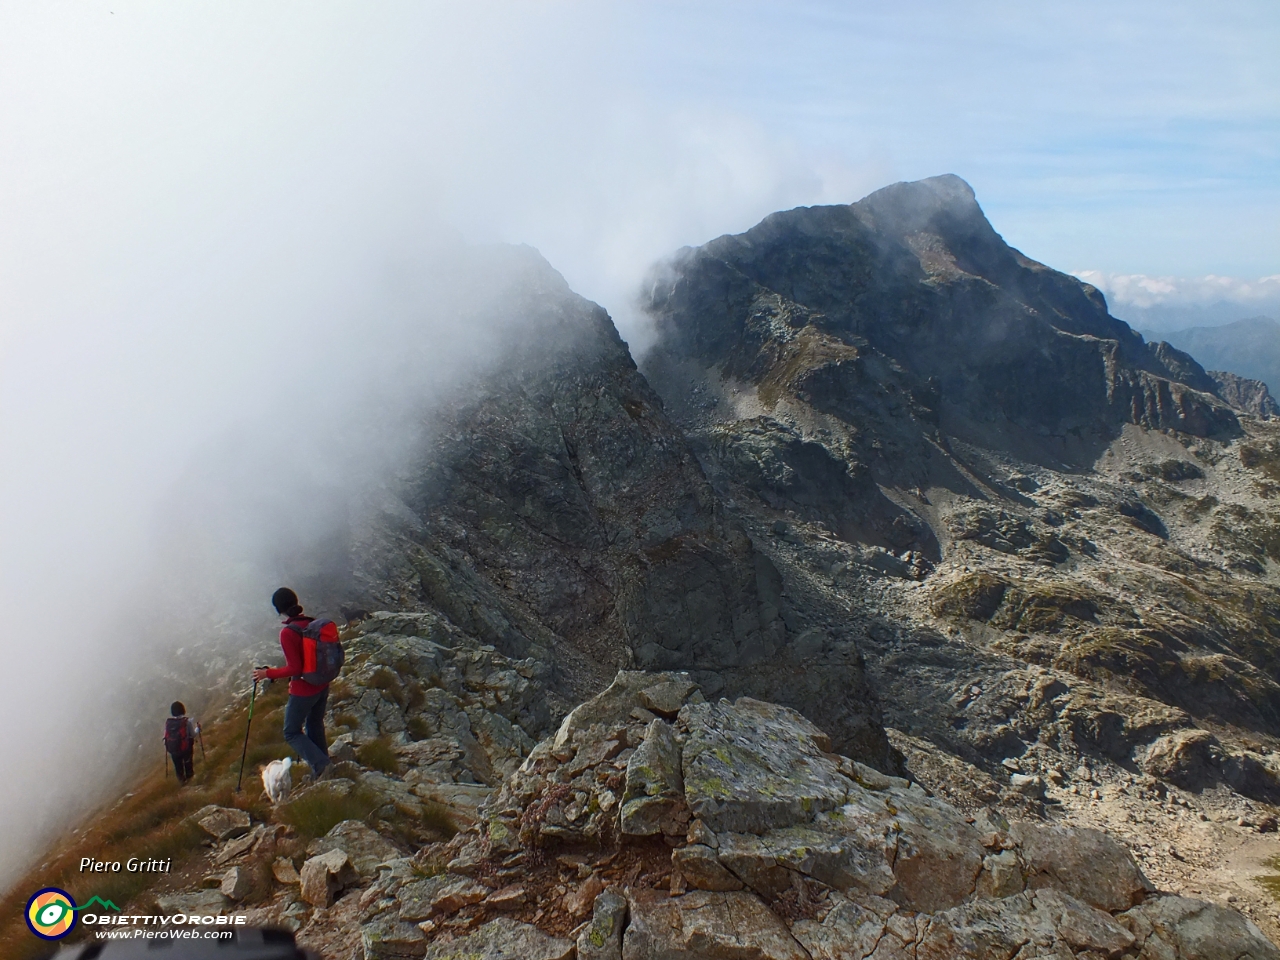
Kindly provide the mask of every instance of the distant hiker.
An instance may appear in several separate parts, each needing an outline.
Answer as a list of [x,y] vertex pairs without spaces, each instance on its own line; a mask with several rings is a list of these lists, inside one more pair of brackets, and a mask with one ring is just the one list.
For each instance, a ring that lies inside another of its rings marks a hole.
[[284,714],[284,738],[293,750],[310,766],[313,779],[322,776],[330,761],[324,723],[329,683],[336,677],[344,659],[336,628],[332,621],[320,620],[306,616],[295,592],[283,586],[272,595],[272,606],[285,618],[279,641],[287,662],[284,667],[254,669],[254,681],[290,678],[289,695]]
[[195,742],[200,733],[200,726],[195,720],[186,716],[186,709],[182,702],[176,701],[171,704],[171,717],[166,719],[163,738],[165,747],[173,762],[179,784],[183,785],[191,779],[194,773],[193,756]]

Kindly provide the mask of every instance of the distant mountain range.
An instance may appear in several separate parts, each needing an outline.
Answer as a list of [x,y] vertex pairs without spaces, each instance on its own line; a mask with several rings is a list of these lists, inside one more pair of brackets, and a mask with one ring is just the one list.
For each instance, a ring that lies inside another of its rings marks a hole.
[[1280,386],[1280,322],[1267,316],[1256,316],[1220,326],[1202,326],[1173,331],[1144,331],[1144,336],[1151,341],[1163,340],[1195,357],[1206,369],[1227,371],[1243,377],[1264,381],[1274,394]]

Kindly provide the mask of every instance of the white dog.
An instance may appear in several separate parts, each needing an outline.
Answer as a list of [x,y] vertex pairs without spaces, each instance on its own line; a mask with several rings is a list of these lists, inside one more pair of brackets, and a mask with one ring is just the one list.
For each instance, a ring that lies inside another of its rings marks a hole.
[[293,762],[292,757],[281,760],[275,760],[266,765],[262,770],[261,774],[265,792],[274,804],[282,802],[288,798],[292,786],[290,769]]

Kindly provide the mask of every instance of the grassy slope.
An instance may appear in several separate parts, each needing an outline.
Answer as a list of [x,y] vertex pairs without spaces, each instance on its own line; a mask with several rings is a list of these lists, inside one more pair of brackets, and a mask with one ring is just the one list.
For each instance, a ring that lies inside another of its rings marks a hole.
[[208,753],[203,762],[197,745],[195,775],[191,783],[179,789],[170,767],[168,775],[160,769],[161,749],[159,723],[157,729],[154,769],[138,778],[131,791],[110,807],[91,816],[79,832],[52,849],[44,863],[19,880],[0,902],[0,955],[8,960],[26,960],[48,953],[50,945],[32,936],[22,918],[27,899],[38,889],[49,885],[65,889],[80,903],[95,895],[111,900],[126,911],[164,874],[127,873],[81,874],[78,869],[81,857],[124,863],[129,857],[173,858],[173,872],[203,849],[200,844],[208,837],[195,825],[184,821],[189,814],[210,803],[247,809],[258,819],[267,820],[270,811],[256,770],[261,764],[290,753],[282,738],[283,706],[287,697],[286,684],[276,682],[259,695],[255,706],[242,793],[235,792],[248,711],[247,701],[231,705],[204,729],[204,740]]

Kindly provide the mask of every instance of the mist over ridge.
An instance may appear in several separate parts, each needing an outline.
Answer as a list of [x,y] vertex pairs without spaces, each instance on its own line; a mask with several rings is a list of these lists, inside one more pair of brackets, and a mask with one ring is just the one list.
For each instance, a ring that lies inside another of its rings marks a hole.
[[[647,271],[680,247],[748,228],[775,210],[852,201],[885,184],[956,169],[1043,245],[1055,239],[1059,200],[1037,215],[1015,191],[995,199],[1007,160],[991,158],[988,137],[1021,124],[986,113],[934,142],[921,132],[956,112],[934,100],[939,78],[955,74],[953,20],[897,27],[928,55],[906,57],[859,28],[864,54],[830,83],[848,100],[835,111],[813,101],[811,36],[783,36],[767,16],[755,27],[779,39],[778,72],[792,85],[778,93],[742,84],[740,52],[757,41],[721,31],[728,7],[644,17],[633,8],[483,4],[464,14],[443,4],[393,5],[352,16],[340,7],[150,9],[128,3],[0,14],[0,121],[8,132],[0,166],[0,601],[11,615],[6,647],[11,683],[1,687],[0,887],[71,821],[160,756],[155,727],[167,701],[182,696],[197,711],[237,687],[224,680],[253,654],[276,656],[269,592],[287,578],[320,598],[351,572],[333,565],[411,449],[431,439],[438,410],[501,361],[523,316],[520,291],[530,275],[601,304],[638,361],[657,338],[640,301]],[[904,92],[893,103],[862,93],[879,70]],[[986,96],[1010,86],[996,69],[977,71],[970,91]],[[1145,114],[1145,90],[1132,85],[1125,111]],[[930,63],[925,82],[905,76],[903,63]],[[1005,51],[1022,45],[1015,24],[996,41]]]

